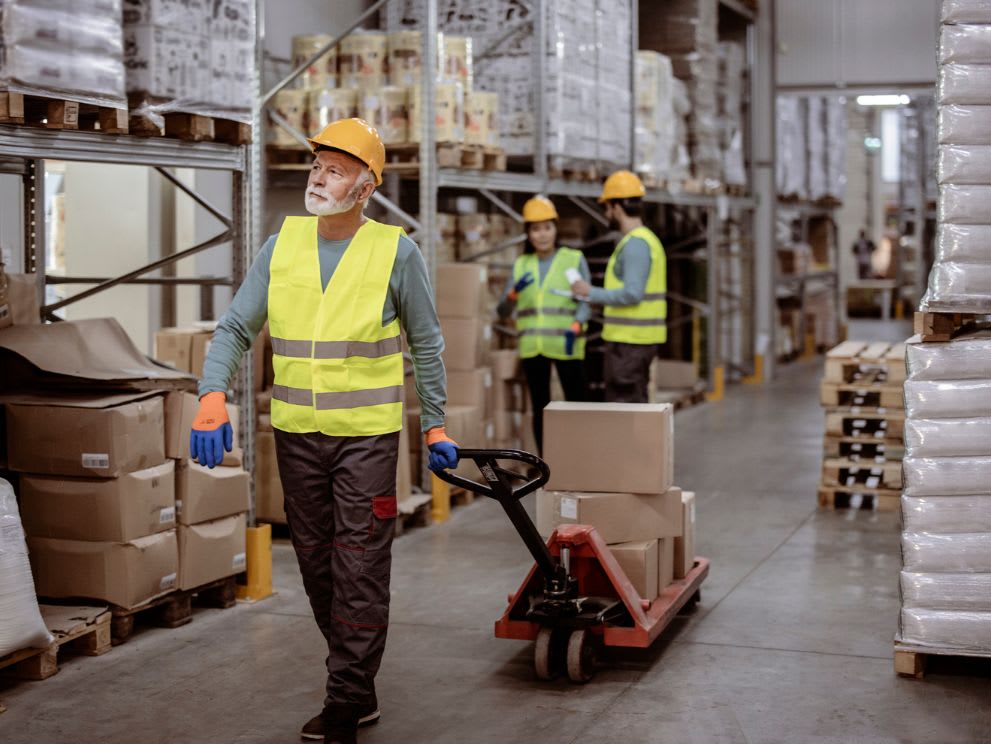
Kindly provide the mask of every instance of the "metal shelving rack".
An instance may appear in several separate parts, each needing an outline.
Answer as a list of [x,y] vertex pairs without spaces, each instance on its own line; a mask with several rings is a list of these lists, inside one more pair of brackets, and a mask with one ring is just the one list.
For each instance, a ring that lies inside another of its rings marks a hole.
[[[597,206],[584,202],[600,195],[600,184],[565,180],[549,177],[545,126],[535,126],[533,173],[470,171],[438,168],[431,123],[435,100],[433,76],[423,75],[419,156],[419,217],[415,219],[379,190],[372,200],[414,229],[410,236],[419,243],[432,278],[435,272],[438,192],[442,189],[472,191],[489,200],[497,209],[519,220],[519,216],[506,202],[513,194],[542,194],[567,197],[587,214],[598,214]],[[721,250],[727,240],[724,222],[731,218],[738,224],[739,243],[752,252],[756,202],[753,198],[649,190],[647,202],[677,208],[697,208],[704,216],[708,298],[702,303],[688,301],[693,310],[707,320],[707,371],[710,388],[721,394],[724,375],[720,326],[728,316],[753,307],[743,298],[747,291],[733,293],[720,291],[721,264],[728,252]],[[305,134],[297,131],[268,105],[278,91],[290,85],[308,67],[386,5],[389,0],[376,0],[339,34],[260,97],[260,113],[306,146]],[[532,24],[535,46],[533,63],[535,87],[534,121],[545,122],[546,36],[546,0],[531,0],[528,5],[533,14],[521,23]],[[740,0],[719,0],[719,5],[745,24],[748,69],[754,68],[756,49],[756,13]],[[422,60],[436,59],[439,0],[425,0],[423,30],[424,47]],[[261,216],[265,188],[263,176],[250,183],[255,214]],[[264,138],[260,127],[252,144],[251,163],[264,163]],[[738,341],[752,355],[754,318],[745,318],[734,326],[749,329],[750,337]],[[259,78],[264,37],[262,26],[264,0],[257,0],[259,24]],[[638,39],[638,2],[633,0],[631,9],[632,39]],[[253,249],[257,250],[263,237],[257,219],[252,236]],[[747,166],[753,165],[752,137],[747,136]],[[631,61],[631,86],[635,77],[635,54]],[[476,55],[476,64],[487,55],[487,49]],[[753,369],[739,369],[739,374],[749,374]],[[520,29],[516,26],[507,29],[507,35]],[[493,252],[508,246],[493,247]]]

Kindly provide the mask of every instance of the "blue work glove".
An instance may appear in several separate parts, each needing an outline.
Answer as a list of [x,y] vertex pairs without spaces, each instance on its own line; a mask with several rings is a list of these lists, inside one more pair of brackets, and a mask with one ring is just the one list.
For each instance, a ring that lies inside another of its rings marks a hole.
[[516,301],[519,294],[529,286],[534,283],[534,278],[531,272],[526,272],[515,284],[509,294],[511,300]]
[[211,469],[223,462],[225,449],[229,453],[233,447],[233,432],[226,409],[226,395],[222,392],[210,392],[201,398],[198,413],[192,424],[190,439],[190,458]]
[[570,357],[574,352],[575,343],[581,331],[581,325],[576,320],[565,334],[565,354]]
[[447,436],[444,427],[436,427],[426,432],[426,441],[429,450],[428,467],[432,472],[438,472],[442,470],[457,468],[459,459],[457,444]]

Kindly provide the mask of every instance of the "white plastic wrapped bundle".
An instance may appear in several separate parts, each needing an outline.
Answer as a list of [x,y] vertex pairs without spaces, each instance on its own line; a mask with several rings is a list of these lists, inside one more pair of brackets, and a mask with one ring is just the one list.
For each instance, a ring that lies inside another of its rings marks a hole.
[[991,380],[966,380],[944,381],[908,380],[904,386],[905,411],[908,418],[962,418],[991,416]]
[[940,66],[937,90],[938,101],[941,105],[950,104],[979,104],[984,105],[991,104],[991,65],[971,64],[958,64],[952,63]]
[[673,96],[673,76],[670,60],[663,55],[650,51],[639,51],[637,55],[636,100],[636,147],[635,168],[638,172],[654,174],[659,178],[669,178],[675,146],[675,118]]
[[776,103],[777,137],[776,179],[777,192],[782,196],[803,199],[808,197],[806,173],[806,165],[807,157],[805,141],[805,101],[799,97],[779,96]]
[[839,202],[844,200],[847,180],[846,171],[847,139],[848,123],[847,119],[846,98],[828,97],[825,99],[826,131],[826,186],[827,196]]
[[939,263],[933,265],[929,278],[929,289],[925,298],[926,306],[930,308],[958,309],[986,313],[991,313],[991,263],[979,264],[951,263]]
[[991,145],[991,106],[971,105],[958,105],[954,104],[939,107],[938,116],[938,135],[940,144],[976,145]]
[[936,261],[943,262],[977,263],[991,262],[991,225],[960,225],[943,223],[938,228],[935,242],[936,250]]
[[962,335],[948,342],[940,343],[911,342],[906,344],[907,371],[910,379],[917,380],[942,380],[991,379],[991,331],[981,330]]
[[822,97],[809,97],[806,102],[805,113],[807,160],[807,188],[808,198],[814,202],[823,199],[827,194],[826,158],[826,140],[825,117]]
[[[919,419],[913,418],[906,419],[904,434],[906,453],[911,457],[991,456],[991,417],[972,418]],[[933,384],[917,382],[915,384]]]
[[991,613],[991,573],[918,573],[901,571],[901,591],[903,607],[914,609],[925,609],[941,611],[971,611]]
[[991,224],[991,185],[967,185],[945,184],[940,188],[939,215],[940,222],[959,224]]
[[73,3],[6,0],[0,4],[0,86],[7,90],[45,97],[59,98],[106,107],[126,108],[125,92],[124,51],[121,30],[121,0],[82,0]]
[[915,533],[903,532],[902,538],[903,569],[915,572],[964,572],[987,573],[991,572],[991,538],[988,533],[953,533],[949,534]]
[[991,534],[991,495],[972,495],[967,496],[901,497],[903,528],[906,533],[923,533],[949,535],[957,533],[976,534]]
[[942,611],[922,609],[904,609],[901,614],[901,632],[900,639],[903,643],[934,647],[934,648],[984,652],[991,650],[991,612],[976,612]]
[[939,184],[952,183],[962,185],[978,185],[991,183],[991,146],[969,145],[940,145],[937,170]]
[[968,64],[981,64],[989,62],[989,48],[991,48],[991,25],[983,25],[970,24],[966,25],[943,25],[941,29],[938,54],[939,64],[959,63]]
[[43,648],[48,646],[53,640],[40,615],[23,529],[13,488],[6,480],[0,478],[0,657],[19,650],[32,647]]
[[941,7],[941,19],[943,24],[960,23],[991,24],[991,2],[987,0],[943,0]]
[[[923,496],[948,495],[965,495],[986,493],[991,487],[991,457],[906,457],[903,462],[904,486],[904,493],[908,495]],[[991,548],[991,538],[987,539]]]

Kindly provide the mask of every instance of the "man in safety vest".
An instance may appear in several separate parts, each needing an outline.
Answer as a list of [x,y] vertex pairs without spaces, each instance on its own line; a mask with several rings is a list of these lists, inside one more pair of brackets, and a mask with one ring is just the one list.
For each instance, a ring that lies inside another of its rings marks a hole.
[[322,713],[303,726],[303,738],[353,744],[358,726],[373,723],[380,717],[373,683],[384,651],[388,621],[391,549],[397,513],[396,474],[400,430],[403,425],[403,362],[399,331],[405,331],[411,351],[431,469],[456,467],[457,447],[444,433],[446,378],[441,356],[444,346],[426,268],[417,246],[398,228],[365,218],[364,206],[381,180],[386,153],[376,130],[358,118],[332,122],[310,141],[315,156],[305,195],[305,207],[314,217],[286,217],[279,233],[267,240],[214,334],[199,385],[200,410],[192,425],[191,455],[202,464],[214,468],[232,444],[224,396],[242,358],[267,319],[271,331],[275,377],[271,413],[288,525],[305,587],[316,621],[328,644],[326,700]]
[[605,214],[613,229],[618,229],[623,235],[607,265],[604,288],[596,288],[583,281],[575,282],[571,287],[575,296],[604,306],[603,339],[606,343],[604,364],[605,396],[607,402],[647,402],[650,366],[661,345],[667,341],[666,262],[664,250],[658,237],[642,223],[644,186],[634,173],[623,170],[611,174],[605,182],[599,202],[605,204]]

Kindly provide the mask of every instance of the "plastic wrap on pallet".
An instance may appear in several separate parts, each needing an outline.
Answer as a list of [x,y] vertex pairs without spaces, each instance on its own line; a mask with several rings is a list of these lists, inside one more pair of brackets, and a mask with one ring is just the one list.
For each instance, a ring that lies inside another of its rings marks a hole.
[[743,102],[745,65],[746,57],[744,45],[734,42],[722,42],[718,44],[719,75],[717,89],[717,104],[720,147],[722,152],[722,180],[727,184],[741,186],[746,185],[747,178],[743,148],[744,142],[743,134],[744,130]]
[[975,145],[991,145],[991,106],[973,105],[953,105],[939,106],[938,115],[938,136],[940,144]]
[[966,611],[991,612],[991,573],[921,573],[902,571],[900,579],[903,608],[924,609],[942,611]]
[[826,153],[826,188],[827,196],[838,202],[842,202],[845,196],[847,180],[846,172],[847,142],[848,123],[846,102],[845,98],[827,97],[825,101]]
[[925,299],[925,307],[954,308],[974,312],[991,313],[991,264],[938,263],[933,265],[929,278],[929,286]]
[[991,24],[991,4],[986,0],[942,0],[941,7],[941,21],[946,24],[953,23],[964,23]]
[[8,654],[22,649],[34,647],[43,648],[49,645],[53,640],[40,615],[23,529],[13,488],[8,481],[0,478],[0,579],[0,658]]
[[121,0],[84,0],[72,3],[46,3],[21,0],[7,0],[0,4],[0,87],[10,91],[50,98],[58,98],[105,107],[125,108],[127,103],[125,93],[124,49],[121,32]]
[[979,330],[963,334],[948,342],[934,343],[924,343],[914,339],[906,344],[906,359],[909,378],[915,380],[940,380],[991,379],[991,331]]
[[782,197],[804,199],[808,198],[806,173],[805,114],[805,101],[801,98],[789,96],[778,96],[776,107],[776,128],[777,138],[776,181],[777,191]]
[[[972,418],[906,418],[904,434],[906,454],[913,457],[991,456],[991,416]],[[915,381],[916,385],[925,383]]]
[[[906,495],[923,496],[950,495],[973,495],[987,492],[991,484],[991,457],[906,457],[903,462],[904,491]],[[991,539],[987,540],[991,548]]]
[[906,415],[910,418],[962,418],[991,416],[991,380],[966,380],[944,381],[908,380],[904,386],[904,395]]
[[989,62],[991,43],[991,25],[965,24],[967,25],[945,25],[941,26],[938,53],[938,60],[940,64],[958,63],[965,64],[980,64]]
[[991,651],[991,612],[942,611],[923,609],[903,609],[901,613],[901,627],[900,640],[904,644],[926,646],[947,650],[970,651],[984,653]]
[[251,0],[184,0],[127,0],[124,17],[125,64],[127,70],[126,87],[132,115],[143,118],[160,127],[166,113],[188,113],[250,123],[254,94],[255,27],[254,4]]
[[970,534],[991,533],[991,495],[986,495],[921,497],[901,496],[903,529],[907,533],[920,533],[949,535],[959,533]]
[[673,76],[670,60],[663,55],[650,51],[638,51],[636,60],[637,72],[635,92],[636,104],[636,144],[635,171],[654,175],[659,179],[669,179],[676,146]]
[[975,104],[984,105],[991,104],[991,65],[973,64],[951,64],[940,65],[937,89],[937,97],[939,104]]
[[991,535],[985,532],[979,533],[954,533],[940,534],[925,532],[902,532],[902,542],[903,566],[905,570],[920,572],[966,572],[987,573],[991,572]]
[[991,225],[960,225],[949,223],[944,223],[938,226],[935,242],[936,262],[980,263],[986,261],[991,262]]
[[940,188],[939,217],[941,223],[968,224],[991,224],[991,185],[967,185],[945,184]]
[[813,201],[819,201],[827,196],[826,149],[826,136],[824,106],[822,97],[808,97],[805,108],[807,188],[808,198]]
[[961,185],[974,185],[991,184],[991,146],[969,145],[939,145],[937,176],[940,184],[951,183]]

